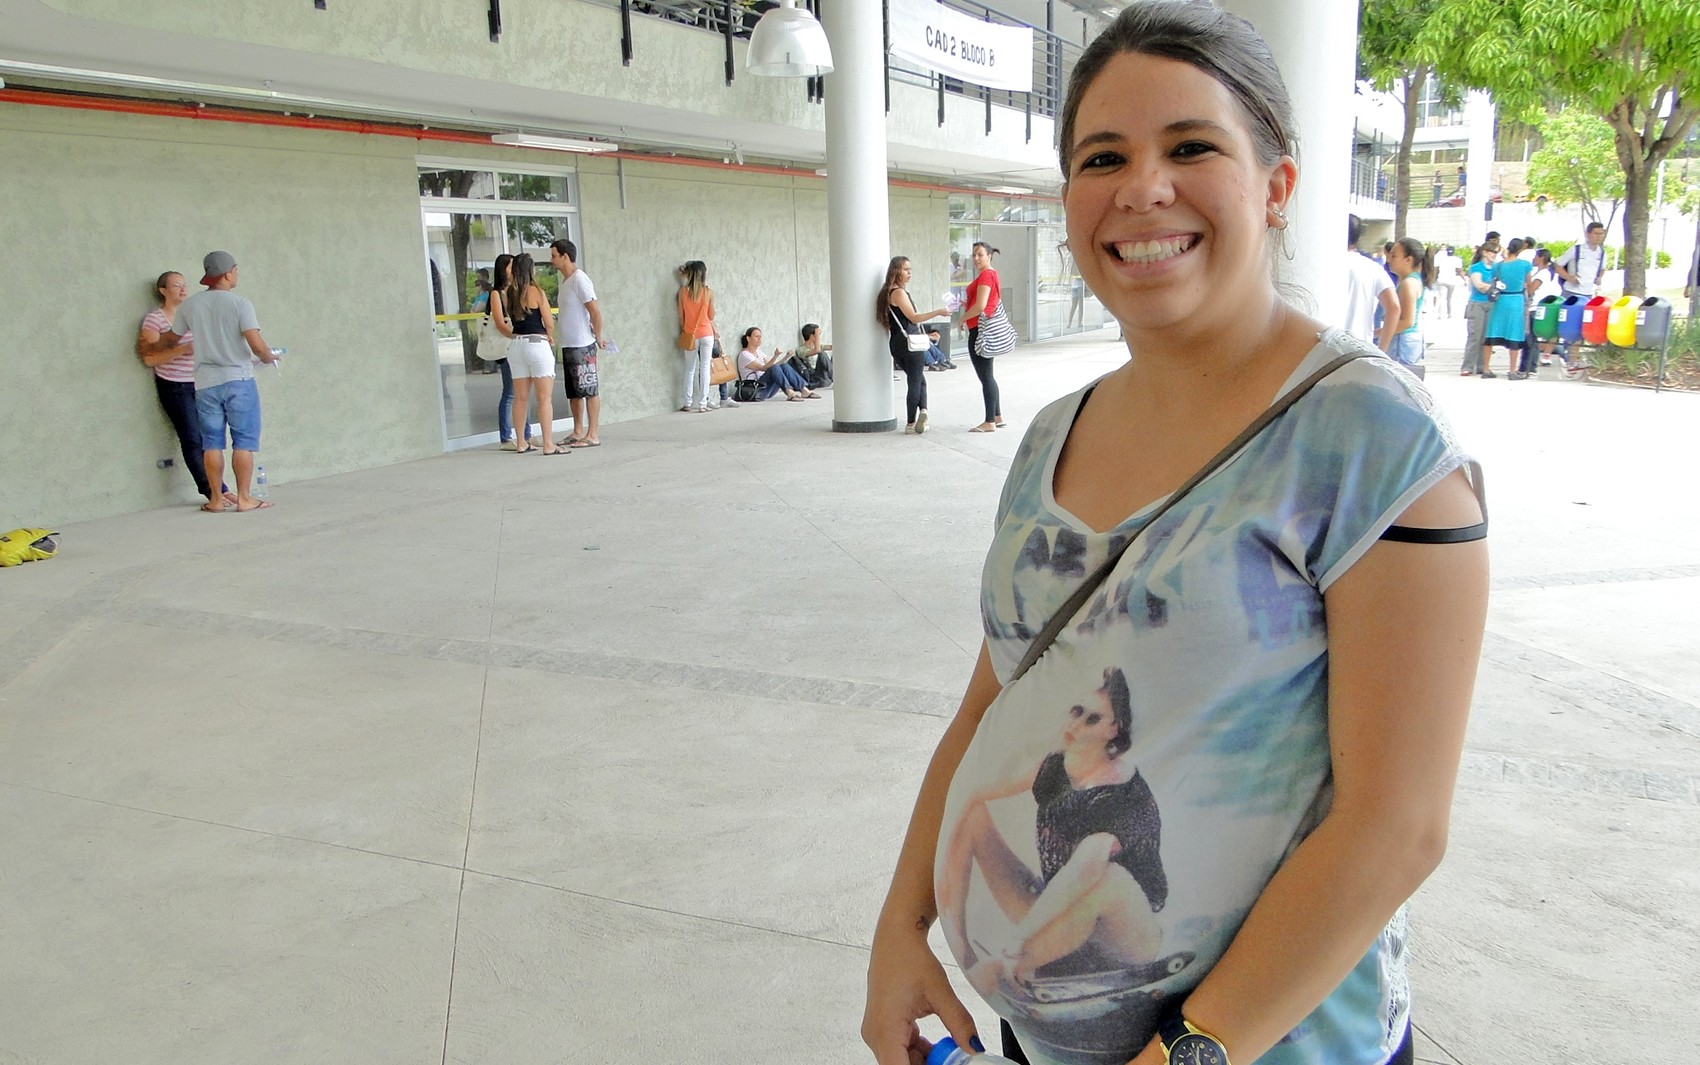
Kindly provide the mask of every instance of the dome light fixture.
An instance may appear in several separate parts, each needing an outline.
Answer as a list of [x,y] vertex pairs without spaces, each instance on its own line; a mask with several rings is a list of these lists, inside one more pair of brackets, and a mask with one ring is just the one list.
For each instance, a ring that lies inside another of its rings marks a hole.
[[832,53],[824,28],[812,14],[795,6],[796,0],[781,0],[781,6],[767,11],[758,22],[751,35],[745,67],[752,75],[774,77],[813,77],[830,73],[833,69]]

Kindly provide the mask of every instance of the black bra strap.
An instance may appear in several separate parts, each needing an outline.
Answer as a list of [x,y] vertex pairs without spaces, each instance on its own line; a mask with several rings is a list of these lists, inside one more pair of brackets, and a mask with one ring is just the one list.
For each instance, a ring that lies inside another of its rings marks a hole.
[[1421,544],[1452,544],[1470,542],[1486,539],[1488,523],[1484,521],[1470,526],[1444,529],[1423,528],[1395,525],[1389,526],[1378,538],[1385,541]]

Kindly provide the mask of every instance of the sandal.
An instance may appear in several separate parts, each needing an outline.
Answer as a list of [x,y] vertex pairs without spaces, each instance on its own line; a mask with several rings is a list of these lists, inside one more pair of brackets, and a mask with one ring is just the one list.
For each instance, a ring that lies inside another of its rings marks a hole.
[[529,446],[521,449],[516,449],[515,454],[522,455],[540,451],[539,447]]

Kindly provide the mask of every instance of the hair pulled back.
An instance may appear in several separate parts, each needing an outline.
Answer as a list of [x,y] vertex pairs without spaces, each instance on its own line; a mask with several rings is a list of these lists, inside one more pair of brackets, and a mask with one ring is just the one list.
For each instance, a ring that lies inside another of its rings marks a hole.
[[1058,153],[1065,181],[1070,177],[1069,163],[1075,138],[1075,122],[1083,96],[1111,60],[1122,54],[1147,55],[1187,63],[1218,81],[1230,92],[1246,115],[1249,132],[1261,164],[1272,167],[1283,155],[1298,160],[1298,144],[1290,97],[1267,43],[1246,20],[1216,8],[1213,4],[1178,0],[1148,0],[1128,6],[1083,52],[1071,76],[1062,115]]

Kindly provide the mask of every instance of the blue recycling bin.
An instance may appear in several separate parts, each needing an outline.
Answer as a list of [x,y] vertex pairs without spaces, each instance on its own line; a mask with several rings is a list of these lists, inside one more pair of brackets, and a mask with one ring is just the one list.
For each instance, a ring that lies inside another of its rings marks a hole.
[[1583,311],[1589,297],[1571,295],[1564,298],[1559,306],[1558,319],[1558,339],[1567,344],[1581,343],[1582,337]]

